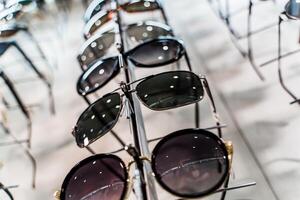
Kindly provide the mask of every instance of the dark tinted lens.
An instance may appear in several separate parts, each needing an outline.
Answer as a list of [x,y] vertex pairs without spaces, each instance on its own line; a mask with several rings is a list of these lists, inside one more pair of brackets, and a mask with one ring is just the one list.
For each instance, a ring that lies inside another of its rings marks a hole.
[[103,60],[100,60],[94,64],[83,73],[79,79],[77,86],[77,89],[80,95],[86,95],[102,87],[118,74],[119,70],[119,66],[118,57],[114,57]]
[[115,39],[115,33],[109,32],[100,35],[96,35],[92,37],[83,45],[81,53],[78,57],[79,60],[82,68],[83,69],[85,70],[97,60],[101,58],[107,54],[107,52],[114,43]]
[[127,12],[139,12],[152,11],[160,8],[158,3],[155,1],[135,1],[137,2],[129,3],[122,5],[122,9],[126,11]]
[[83,147],[87,146],[102,136],[106,133],[113,128],[118,119],[120,111],[122,107],[120,94],[115,93],[106,96],[98,100],[93,104],[86,109],[79,119],[74,130],[76,141],[79,147]]
[[84,33],[87,38],[88,38],[96,31],[102,26],[108,22],[112,19],[112,13],[110,12],[99,12],[90,19],[86,25],[84,29]]
[[136,24],[130,25],[126,31],[126,32],[128,36],[132,41],[139,42],[143,42],[150,39],[155,39],[161,36],[170,36],[172,35],[172,31],[170,27],[156,22],[147,22],[140,24]]
[[294,0],[293,1],[289,1],[286,6],[285,9],[288,16],[292,18],[299,19],[300,19],[300,3]]
[[185,197],[199,197],[205,195],[221,186],[228,172],[228,162],[226,149],[224,144],[212,133],[202,130],[196,130],[190,129],[188,130],[184,130],[171,134],[161,141],[157,145],[153,152],[153,167],[156,177],[163,187],[174,194]]
[[126,187],[126,181],[127,177],[126,170],[124,164],[118,157],[114,156],[104,156],[98,155],[87,159],[80,164],[73,169],[68,176],[68,180],[64,183],[63,187],[63,194],[61,198],[64,200],[120,200],[124,194]]
[[154,67],[161,66],[167,64],[168,64],[177,60],[183,55],[184,50],[182,44],[177,41],[178,40],[168,39],[157,39],[149,42],[144,43],[140,45],[131,51],[129,53],[128,57],[136,66],[145,67]]
[[173,72],[169,72],[156,75],[141,82],[136,86],[137,95],[146,106],[154,110],[169,109],[193,103],[202,99],[204,94],[202,84],[198,76],[193,73],[184,71],[177,71]]

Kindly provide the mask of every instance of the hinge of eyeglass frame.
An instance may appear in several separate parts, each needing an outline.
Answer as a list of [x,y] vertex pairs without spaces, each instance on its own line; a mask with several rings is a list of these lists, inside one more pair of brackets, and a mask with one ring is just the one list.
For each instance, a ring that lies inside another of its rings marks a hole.
[[230,171],[232,167],[232,162],[233,156],[232,158],[234,150],[233,147],[233,143],[230,141],[225,141],[224,144],[225,142],[225,146],[227,151],[229,163],[229,167]]
[[58,190],[54,192],[53,196],[55,199],[56,200],[60,200],[61,191],[59,190]]

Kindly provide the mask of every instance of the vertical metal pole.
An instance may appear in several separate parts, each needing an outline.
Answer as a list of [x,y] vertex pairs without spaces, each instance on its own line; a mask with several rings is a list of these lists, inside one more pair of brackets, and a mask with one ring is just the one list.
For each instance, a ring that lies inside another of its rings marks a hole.
[[[150,157],[150,152],[148,146],[147,138],[146,136],[143,118],[139,102],[136,96],[129,92],[128,96],[128,100],[132,107],[132,112],[130,113],[130,117],[133,134],[134,142],[136,148],[140,156],[145,156]],[[140,195],[142,200],[147,200],[149,196],[152,200],[158,200],[157,194],[156,192],[154,178],[152,175],[152,171],[151,166],[149,162],[143,162],[142,166],[137,165],[139,172],[139,178],[141,189],[141,193]],[[124,40],[123,35],[122,24],[119,10],[117,10],[117,21],[120,37],[121,42],[119,50],[122,56],[122,63],[125,76],[126,83],[132,83],[135,79],[134,69],[128,65],[125,55],[124,48]],[[118,9],[118,2],[116,1],[117,7]]]

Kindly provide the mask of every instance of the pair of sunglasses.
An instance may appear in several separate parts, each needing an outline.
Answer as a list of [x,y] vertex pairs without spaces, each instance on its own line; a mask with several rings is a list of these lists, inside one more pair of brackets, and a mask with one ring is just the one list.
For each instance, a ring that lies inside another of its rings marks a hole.
[[[86,70],[90,66],[105,56],[111,47],[115,45],[116,41],[116,33],[113,31],[108,31],[108,32],[96,34],[87,40],[82,46],[79,54],[77,58],[82,69],[82,70]],[[173,32],[171,28],[167,25],[163,24],[159,22],[148,21],[132,24],[124,28],[124,31],[126,35],[126,39],[128,39],[128,42],[136,43],[140,44],[149,40],[164,36],[167,37],[173,36]]]
[[[199,198],[217,192],[221,192],[225,189],[219,189],[224,183],[229,176],[233,151],[233,147],[231,142],[225,142],[213,133],[203,129],[186,129],[171,133],[158,142],[153,151],[151,159],[144,157],[139,159],[143,161],[149,161],[152,167],[153,175],[162,188],[174,195],[184,198]],[[131,189],[132,181],[129,175],[130,166],[135,162],[130,162],[128,166],[118,157],[112,154],[98,154],[87,158],[76,165],[68,174],[63,182],[60,194],[57,194],[57,198],[61,200],[76,200],[80,199],[85,200],[99,199],[104,200],[122,200],[127,198]]]
[[[148,108],[155,111],[159,111],[177,108],[180,107],[196,103],[202,100],[204,96],[204,89],[205,89],[213,108],[214,116],[218,116],[216,110],[216,109],[208,83],[205,77],[200,77],[193,73],[188,71],[172,71],[170,72],[166,72],[144,78],[124,86],[128,87],[132,84],[139,82],[134,89],[128,92],[135,92],[140,101]],[[113,92],[108,94],[107,94],[89,106],[80,116],[73,131],[77,145],[82,148],[87,146],[100,138],[113,129],[119,118],[123,107],[122,95],[116,92],[118,89]],[[218,117],[216,120],[217,127],[220,125]],[[219,134],[221,137],[221,129],[219,128]]]
[[[95,12],[92,17],[89,18],[84,27],[83,32],[85,39],[87,39],[93,35],[97,30],[105,24],[109,22],[114,18],[115,10],[109,10],[107,11],[103,10],[101,11]],[[144,12],[149,11],[160,10],[163,16],[164,20],[165,23],[168,24],[166,16],[163,9],[159,3],[157,1],[153,0],[139,0],[135,1],[131,1],[127,3],[120,5],[118,9],[120,9],[126,12],[131,13]]]
[[[189,70],[192,72],[190,62],[185,49],[181,41],[171,37],[169,38],[159,38],[155,39],[145,42],[133,49],[125,53],[124,58],[133,63],[136,67],[149,68],[164,66],[179,61],[183,56],[187,64]],[[119,74],[121,65],[120,60],[124,60],[120,56],[117,56],[99,60],[89,68],[85,71],[82,74],[79,78],[77,84],[77,92],[87,100],[86,96],[94,92],[105,85],[117,75]],[[148,52],[147,54],[144,52]]]

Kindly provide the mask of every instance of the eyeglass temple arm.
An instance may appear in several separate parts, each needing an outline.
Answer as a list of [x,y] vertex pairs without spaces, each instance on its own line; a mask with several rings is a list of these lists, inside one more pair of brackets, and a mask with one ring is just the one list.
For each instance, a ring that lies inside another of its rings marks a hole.
[[27,141],[29,149],[31,146],[32,128],[32,123],[30,115],[25,106],[19,95],[16,90],[12,82],[8,77],[2,69],[0,72],[0,75],[4,81],[14,97],[21,110],[25,116],[27,120],[28,136],[28,141]]
[[[228,126],[226,124],[222,124],[224,125],[215,126],[204,128],[202,129],[207,130],[214,130],[212,129],[224,128]],[[148,143],[154,142],[160,140],[164,138],[165,137],[157,137],[159,138],[155,138],[148,140]]]
[[[275,58],[269,60],[261,64],[260,66],[263,67],[272,63],[278,61],[278,59],[282,59],[289,56],[300,52],[300,49],[296,49],[296,50],[283,54],[278,57],[278,56]],[[286,16],[286,14],[284,11],[279,17],[279,22],[278,20],[277,24],[279,27],[283,21],[284,23],[286,20],[285,21],[284,16]],[[289,18],[287,17],[286,17],[287,19]]]
[[281,87],[295,100],[291,103],[296,103],[300,104],[300,102],[298,98],[293,94],[291,90],[288,89],[284,82],[281,67],[281,55],[282,51],[281,46],[281,25],[284,20],[284,18],[286,15],[286,13],[284,11],[280,16],[279,14],[278,25],[278,50],[277,63],[279,80]]
[[56,113],[55,104],[54,98],[52,90],[52,85],[51,83],[46,77],[43,73],[42,74],[38,68],[37,68],[29,57],[18,44],[14,41],[12,43],[11,41],[11,46],[14,46],[20,53],[27,62],[29,65],[37,75],[44,83],[47,86],[48,90],[48,95],[50,99],[50,109],[53,115],[54,114]]
[[5,191],[4,192],[8,195],[11,200],[14,200],[13,196],[8,189],[9,189],[9,187],[5,187],[1,182],[0,185],[0,191],[1,189]]
[[[225,124],[222,125],[218,126],[215,126],[204,128],[206,130],[210,130],[220,128],[224,128],[228,126]],[[125,150],[127,147],[128,149],[128,145],[124,147],[114,151],[110,152],[110,154],[113,154],[118,153]],[[147,141],[149,143],[151,143],[162,139],[163,138],[165,137],[157,137],[159,138],[154,138]]]
[[214,100],[209,86],[208,82],[206,78],[202,76],[202,77],[199,78],[202,80],[202,81],[205,89],[210,101],[211,107],[213,113],[213,117],[216,123],[216,124],[218,131],[218,135],[221,139],[222,137],[222,131],[220,127],[220,122],[219,115],[218,115]]
[[[254,186],[256,185],[256,182],[248,182],[250,183],[246,183],[230,187],[226,187],[219,189],[212,193],[218,193],[226,191],[226,192],[228,191],[244,188]],[[186,199],[176,199],[179,200],[188,200]]]
[[[196,103],[195,104],[195,127],[198,128],[200,127],[200,113],[199,102],[198,102]],[[186,51],[186,49],[184,53],[185,60],[186,60],[189,71],[193,72],[191,71],[193,71],[192,68],[190,60],[188,55]]]
[[33,169],[32,180],[32,188],[35,188],[36,184],[36,175],[37,167],[37,163],[34,157],[30,152],[29,149],[23,146],[12,133],[8,134],[13,138],[14,142],[20,146],[24,151],[25,153],[29,158],[32,164]]

